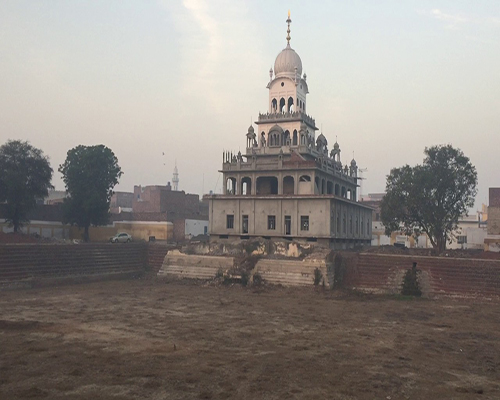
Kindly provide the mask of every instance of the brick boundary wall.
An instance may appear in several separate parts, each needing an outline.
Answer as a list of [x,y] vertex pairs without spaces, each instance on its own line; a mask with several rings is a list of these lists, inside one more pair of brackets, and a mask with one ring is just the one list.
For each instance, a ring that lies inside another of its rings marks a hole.
[[143,275],[148,267],[148,261],[156,262],[155,256],[149,254],[150,246],[146,243],[107,244],[91,243],[89,244],[68,245],[56,244],[24,244],[0,245],[0,288],[31,287],[46,284],[51,284],[63,281],[72,281],[76,282],[90,280],[116,279]]
[[465,297],[500,298],[500,260],[492,260],[460,258],[392,255],[361,253],[355,255],[351,253],[345,257],[346,262],[343,281],[344,287],[368,292],[390,294],[400,293],[404,277],[407,270],[412,268],[413,262],[417,262],[418,278],[424,297],[437,297],[442,296]]
[[170,245],[157,243],[150,243],[148,246],[147,256],[148,258],[147,260],[148,270],[153,273],[157,274],[163,264],[166,255],[168,251],[174,247]]

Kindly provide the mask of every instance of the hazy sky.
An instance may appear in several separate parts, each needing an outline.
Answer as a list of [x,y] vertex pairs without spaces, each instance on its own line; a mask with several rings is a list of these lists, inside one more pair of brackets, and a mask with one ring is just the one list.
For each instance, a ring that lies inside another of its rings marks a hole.
[[476,207],[487,200],[489,186],[500,186],[500,1],[367,1],[172,0],[152,1],[42,1],[0,0],[0,145],[9,139],[28,140],[47,154],[55,171],[53,184],[59,189],[64,188],[58,169],[70,147],[103,143],[115,152],[124,173],[116,190],[132,191],[135,184],[164,184],[171,179],[176,158],[179,171],[180,189],[193,193],[220,191],[223,182],[219,179],[223,150],[244,151],[246,131],[259,112],[267,112],[269,69],[286,44],[286,12],[291,9],[291,44],[301,58],[309,82],[308,111],[333,146],[337,135],[344,163],[351,160],[353,153],[360,167],[366,169],[363,193],[383,192],[390,168],[422,162],[424,147],[448,143],[463,150],[478,170],[479,190]]

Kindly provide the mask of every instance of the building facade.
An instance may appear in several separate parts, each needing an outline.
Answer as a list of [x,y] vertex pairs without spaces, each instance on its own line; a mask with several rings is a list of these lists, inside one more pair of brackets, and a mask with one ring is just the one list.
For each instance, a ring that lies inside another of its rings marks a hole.
[[500,188],[489,188],[488,222],[487,235],[484,240],[485,245],[485,249],[491,251],[500,252]]
[[342,165],[340,158],[341,151],[338,143],[329,151],[327,138],[321,133],[316,137],[317,128],[314,119],[306,113],[308,88],[306,73],[302,74],[302,63],[300,57],[290,46],[290,16],[286,21],[288,25],[287,45],[277,56],[273,69],[269,71],[270,79],[267,86],[269,92],[268,111],[257,118],[257,133],[251,125],[246,134],[246,150],[244,154],[224,152],[222,170],[224,182],[223,194],[205,196],[209,201],[209,230],[211,238],[232,239],[255,237],[297,239],[322,242],[332,247],[344,248],[370,243],[372,228],[372,209],[357,202],[357,166],[354,158],[349,165]]
[[186,193],[183,191],[174,191],[169,184],[165,186],[156,185],[152,186],[134,186],[134,190],[132,206],[133,213],[157,213],[166,214],[168,220],[172,220],[180,218],[186,218],[207,219],[208,210],[207,205],[200,201],[199,195]]

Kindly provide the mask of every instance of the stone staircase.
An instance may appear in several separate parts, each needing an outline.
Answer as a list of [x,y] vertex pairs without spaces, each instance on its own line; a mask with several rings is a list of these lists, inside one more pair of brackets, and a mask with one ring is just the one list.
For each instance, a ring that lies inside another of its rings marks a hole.
[[[268,283],[290,286],[297,285],[314,285],[315,269],[318,268],[321,272],[326,285],[330,284],[327,275],[327,266],[325,262],[321,260],[304,260],[260,259],[253,269],[252,274],[260,274],[263,280]],[[157,277],[169,277],[199,279],[213,279],[219,271],[225,272],[232,270],[235,265],[235,259],[231,257],[196,255],[189,255],[181,253],[176,250],[168,252]]]
[[159,278],[169,277],[199,279],[213,279],[220,270],[224,271],[229,270],[234,267],[234,258],[232,257],[193,255],[189,255],[181,253],[177,250],[173,250],[168,252],[164,259],[163,264],[158,273]]
[[265,282],[273,284],[279,284],[287,286],[296,286],[301,285],[303,286],[314,285],[315,273],[316,267],[320,270],[327,286],[330,284],[327,274],[327,266],[324,260],[288,260],[262,259],[257,262],[255,269],[255,273],[259,273]]

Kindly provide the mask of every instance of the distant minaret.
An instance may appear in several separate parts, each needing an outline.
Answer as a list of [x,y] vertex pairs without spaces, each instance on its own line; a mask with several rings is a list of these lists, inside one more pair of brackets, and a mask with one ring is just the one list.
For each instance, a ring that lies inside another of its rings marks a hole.
[[172,181],[174,191],[178,191],[179,176],[177,166],[175,161],[175,164]]

